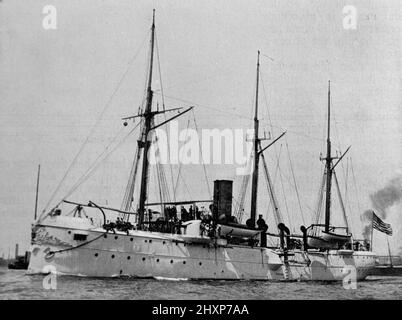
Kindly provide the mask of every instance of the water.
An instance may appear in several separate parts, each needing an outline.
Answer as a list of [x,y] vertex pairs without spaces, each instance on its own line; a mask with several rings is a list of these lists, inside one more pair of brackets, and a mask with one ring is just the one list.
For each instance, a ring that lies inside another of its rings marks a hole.
[[0,268],[0,300],[5,299],[133,299],[137,300],[146,299],[233,299],[237,300],[252,299],[398,299],[402,299],[402,277],[369,277],[366,281],[359,282],[356,290],[345,290],[341,283],[299,282],[284,283],[280,282],[248,281],[176,281],[145,279],[96,279],[65,276],[57,276],[57,290],[46,290],[43,286],[44,276],[37,275],[33,276],[26,275],[24,270],[9,270],[5,268]]

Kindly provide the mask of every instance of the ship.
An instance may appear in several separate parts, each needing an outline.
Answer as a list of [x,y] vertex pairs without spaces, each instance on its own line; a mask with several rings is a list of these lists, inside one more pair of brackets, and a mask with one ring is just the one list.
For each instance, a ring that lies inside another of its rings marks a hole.
[[26,250],[24,255],[19,255],[19,246],[20,245],[16,244],[15,249],[15,259],[11,260],[10,261],[8,264],[8,269],[26,270],[28,267],[30,255],[30,252]]
[[[137,115],[124,118],[124,124],[133,119],[140,119],[141,128],[135,157],[122,207],[119,209],[101,206],[91,201],[80,203],[64,199],[62,203],[76,206],[72,215],[65,214],[58,205],[38,218],[32,227],[31,254],[28,270],[29,274],[48,273],[51,269],[55,274],[95,277],[125,277],[169,279],[284,280],[282,256],[277,250],[258,245],[258,239],[263,231],[255,228],[255,200],[252,205],[251,224],[243,225],[233,220],[231,215],[233,182],[229,180],[215,180],[213,199],[152,203],[148,202],[150,160],[148,154],[153,140],[155,129],[184,114],[192,109],[181,110],[173,109],[159,110],[154,108],[152,82],[154,59],[155,35],[155,11],[153,11],[145,102]],[[176,206],[192,204],[195,208],[202,202],[209,204],[209,210],[205,210],[201,214],[191,215],[185,219],[177,219]],[[102,225],[98,226],[81,213],[84,208],[96,208],[103,219]],[[139,197],[136,210],[132,210],[133,195],[140,161],[141,163]],[[177,111],[176,116],[156,124],[156,115],[165,114],[172,111]],[[107,211],[119,212],[119,219],[115,222],[108,222]],[[156,205],[161,207],[160,217],[154,222],[151,207]],[[254,187],[253,197],[258,193]],[[253,140],[256,147],[257,140]]]
[[[253,150],[250,161],[251,173],[245,177],[245,186],[251,176],[251,196],[249,216],[245,224],[242,223],[244,212],[242,205],[233,210],[233,180],[215,180],[212,199],[200,200],[166,201],[160,188],[160,203],[149,203],[149,174],[150,166],[149,151],[156,140],[155,129],[190,111],[193,107],[160,110],[154,106],[152,80],[155,39],[155,10],[152,20],[145,102],[137,115],[123,118],[125,127],[132,119],[140,119],[140,135],[122,206],[118,209],[99,205],[89,200],[86,204],[65,199],[49,211],[43,213],[32,226],[31,253],[28,274],[44,274],[50,271],[57,274],[92,277],[125,277],[188,280],[210,279],[214,280],[321,281],[343,280],[353,265],[357,280],[363,280],[374,266],[375,256],[371,251],[354,249],[353,236],[345,229],[346,233],[337,233],[338,229],[330,224],[331,179],[336,165],[331,162],[336,158],[331,156],[328,119],[328,132],[326,166],[326,224],[314,224],[307,228],[301,227],[302,234],[292,235],[281,218],[263,153],[286,133],[284,132],[265,147],[261,143],[269,138],[259,136],[258,104],[260,65],[260,54],[258,50],[254,117]],[[269,187],[269,195],[273,204],[278,233],[268,232],[268,226],[257,221],[258,186],[260,161],[262,161]],[[103,221],[99,226],[82,214],[83,208],[96,209]],[[156,124],[156,116],[177,110],[177,115]],[[182,211],[179,220],[176,207],[190,205],[194,210],[190,213]],[[74,206],[73,214],[65,214],[59,204]],[[107,212],[119,213],[117,222],[110,222],[107,218]],[[139,178],[139,196],[134,206],[134,192],[136,179]],[[267,245],[267,236],[279,239],[279,245],[273,246]],[[166,183],[166,179],[161,173],[159,187]],[[200,204],[206,205],[208,209],[197,211]],[[244,192],[240,197],[240,203],[244,203]],[[160,212],[152,211],[155,206],[160,207]]]

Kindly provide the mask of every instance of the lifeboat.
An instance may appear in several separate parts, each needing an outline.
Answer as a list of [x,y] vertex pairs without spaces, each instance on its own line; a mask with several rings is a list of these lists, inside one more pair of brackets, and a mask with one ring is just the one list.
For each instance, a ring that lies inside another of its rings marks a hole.
[[350,234],[346,235],[338,234],[330,232],[321,231],[321,232],[320,236],[317,236],[309,235],[307,239],[308,246],[312,248],[335,249],[336,249],[351,241],[351,236]]
[[344,235],[346,234],[338,234],[331,232],[322,231],[321,234],[321,236],[325,241],[333,243],[336,242],[341,245],[342,245],[350,241],[351,237],[351,235],[350,234]]
[[224,224],[217,224],[217,227],[219,231],[221,236],[229,236],[236,237],[249,238],[254,237],[261,233],[263,231],[250,228],[245,225],[233,223],[226,223]]

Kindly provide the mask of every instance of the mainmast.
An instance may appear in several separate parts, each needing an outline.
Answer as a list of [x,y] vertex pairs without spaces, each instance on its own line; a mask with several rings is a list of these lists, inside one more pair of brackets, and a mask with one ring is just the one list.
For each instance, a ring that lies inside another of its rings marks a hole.
[[259,73],[260,64],[259,60],[260,56],[260,51],[258,51],[257,66],[256,90],[255,103],[254,126],[254,133],[253,146],[254,158],[252,178],[252,186],[251,203],[251,207],[250,224],[255,228],[256,216],[257,201],[258,179],[259,157],[259,151],[258,149],[260,144],[259,133],[258,107]]
[[329,231],[330,221],[331,196],[331,194],[332,166],[331,148],[330,133],[330,80],[328,83],[328,116],[327,122],[328,120],[327,127],[327,154],[325,159],[326,163],[326,192],[325,213],[325,231],[327,232]]
[[146,107],[143,116],[145,120],[143,135],[142,134],[141,140],[138,141],[139,147],[143,149],[143,159],[141,180],[141,184],[139,204],[139,212],[138,210],[139,217],[138,222],[140,227],[144,220],[145,207],[145,203],[147,198],[148,174],[149,169],[148,152],[150,147],[151,141],[149,141],[148,136],[151,130],[152,121],[154,116],[152,112],[152,102],[153,98],[152,83],[153,63],[154,51],[155,25],[155,8],[153,11],[153,20],[151,30],[150,58],[149,65],[149,70],[147,90]]

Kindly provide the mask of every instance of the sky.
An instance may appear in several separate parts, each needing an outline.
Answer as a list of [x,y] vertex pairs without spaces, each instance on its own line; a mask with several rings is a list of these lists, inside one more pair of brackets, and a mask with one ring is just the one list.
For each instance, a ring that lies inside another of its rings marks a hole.
[[[195,106],[195,110],[177,120],[181,129],[185,129],[188,122],[199,129],[246,129],[252,127],[257,51],[261,50],[260,116],[262,129],[274,137],[285,131],[286,136],[265,152],[283,214],[294,222],[293,229],[302,223],[289,160],[291,159],[305,220],[312,222],[322,169],[319,157],[325,150],[325,129],[328,80],[331,80],[332,134],[334,149],[340,152],[352,146],[337,172],[344,193],[353,233],[359,238],[362,231],[361,213],[372,206],[370,196],[401,174],[401,63],[402,7],[399,1],[227,1],[128,1],[97,0],[43,1],[1,0],[0,8],[0,254],[7,255],[18,241],[22,250],[28,250],[34,213],[37,167],[41,165],[39,211],[56,204],[68,191],[107,145],[127,134],[134,126],[123,127],[121,118],[136,113],[143,100],[152,9],[156,8],[156,30],[160,72],[154,72],[155,103],[162,105],[162,87],[166,108]],[[138,130],[129,137],[69,199],[120,207],[135,149]],[[209,198],[202,165],[182,165],[183,181],[178,187],[178,198]],[[234,193],[238,192],[241,179],[237,178],[235,165],[206,165],[210,189],[214,179],[235,179]],[[264,177],[261,173],[258,207],[272,226]],[[42,12],[46,5],[52,5],[57,11],[57,29],[45,29],[42,24],[47,14]],[[344,28],[344,6],[354,6],[357,14],[356,29]],[[396,201],[390,209],[386,221],[400,228],[401,201]],[[382,254],[386,253],[385,236],[375,233],[375,248]],[[56,188],[88,136],[87,141],[60,188]],[[389,239],[393,251],[398,250],[398,233]],[[172,171],[177,177],[178,166],[173,166]],[[150,186],[150,194],[156,194],[156,188]],[[49,205],[49,200],[56,189],[57,193]]]

